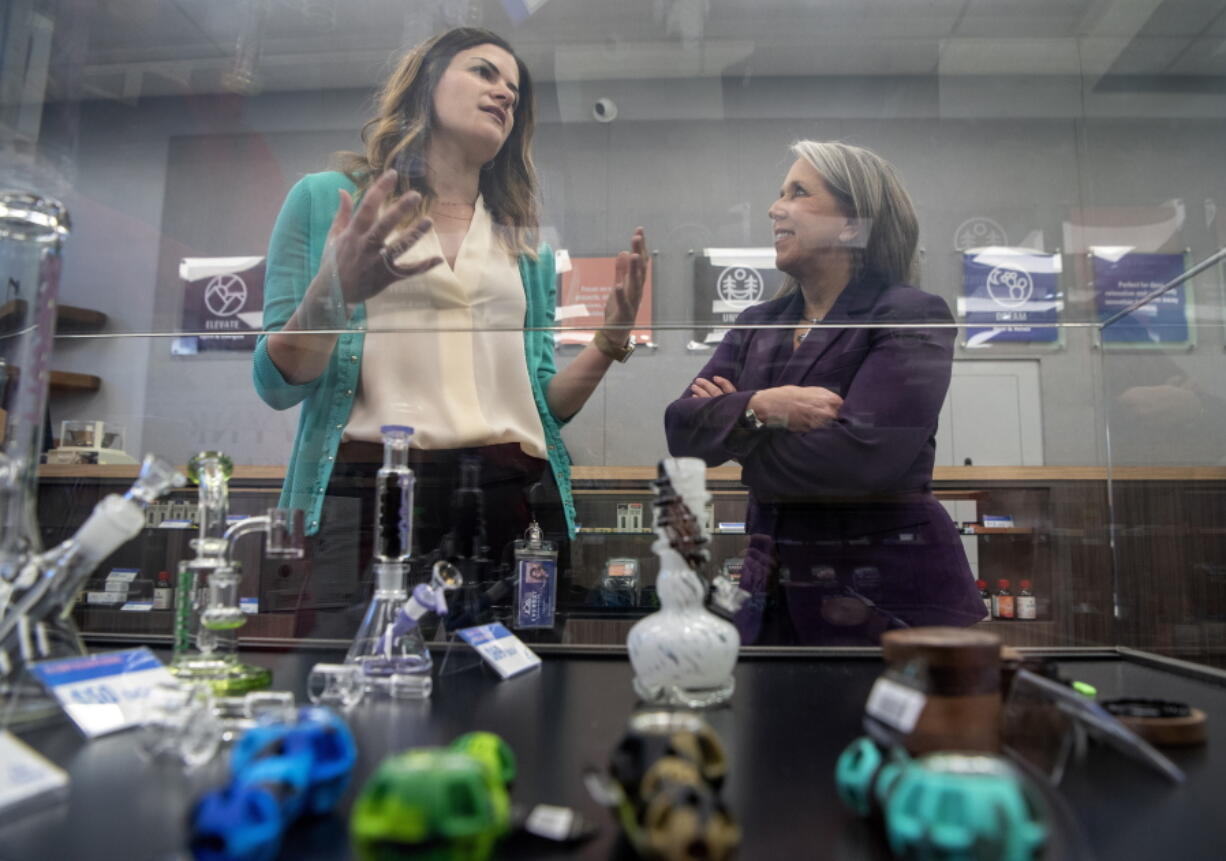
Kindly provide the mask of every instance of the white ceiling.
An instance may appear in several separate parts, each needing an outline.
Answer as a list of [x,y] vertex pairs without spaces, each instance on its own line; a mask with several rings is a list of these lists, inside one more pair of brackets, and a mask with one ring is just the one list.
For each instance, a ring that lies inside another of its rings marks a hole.
[[[79,83],[85,97],[126,99],[224,91],[242,33],[258,34],[259,55],[255,78],[261,91],[314,90],[375,86],[392,56],[429,34],[464,22],[488,27],[508,38],[540,81],[672,77],[855,75],[1086,75],[1092,83],[1106,76],[1197,78],[1200,88],[1226,83],[1226,0],[59,0],[75,13],[56,22],[57,37],[80,48],[56,53],[48,96],[70,83]],[[536,9],[525,21],[514,22],[507,8]],[[253,6],[266,11],[262,29],[257,29]]]

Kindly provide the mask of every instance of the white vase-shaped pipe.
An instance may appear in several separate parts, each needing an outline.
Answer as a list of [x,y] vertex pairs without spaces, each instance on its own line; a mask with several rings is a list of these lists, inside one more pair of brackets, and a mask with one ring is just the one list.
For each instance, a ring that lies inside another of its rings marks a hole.
[[734,691],[733,673],[741,640],[734,625],[706,609],[708,583],[700,570],[709,558],[709,538],[695,512],[703,512],[710,496],[706,489],[705,464],[697,458],[667,458],[661,461],[655,487],[656,531],[658,536],[652,548],[661,561],[657,587],[661,609],[636,623],[628,635],[628,652],[635,671],[634,686],[637,694],[646,702],[696,708],[711,706],[727,701]]

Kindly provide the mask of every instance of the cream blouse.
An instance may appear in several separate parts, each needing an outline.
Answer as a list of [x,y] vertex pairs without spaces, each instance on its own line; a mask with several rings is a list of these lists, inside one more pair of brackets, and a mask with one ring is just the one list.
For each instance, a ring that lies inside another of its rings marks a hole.
[[[367,328],[361,362],[360,383],[342,440],[381,441],[380,426],[397,423],[415,428],[413,447],[432,450],[518,442],[526,454],[546,459],[544,432],[529,380],[522,328],[526,310],[526,298],[514,255],[496,240],[490,215],[479,197],[473,217],[457,254],[454,270],[445,262],[422,274],[397,281],[366,302]],[[444,254],[434,229],[396,260],[401,266]]]

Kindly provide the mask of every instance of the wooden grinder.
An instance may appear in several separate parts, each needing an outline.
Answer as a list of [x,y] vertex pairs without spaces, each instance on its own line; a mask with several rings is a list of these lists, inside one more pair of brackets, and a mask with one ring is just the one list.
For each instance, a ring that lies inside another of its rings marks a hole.
[[918,678],[926,684],[926,703],[912,731],[905,739],[906,748],[914,755],[937,751],[1000,752],[1001,689],[1001,640],[996,634],[955,627],[928,627],[889,631],[882,636],[883,657],[890,669],[900,672],[917,660],[923,664]]

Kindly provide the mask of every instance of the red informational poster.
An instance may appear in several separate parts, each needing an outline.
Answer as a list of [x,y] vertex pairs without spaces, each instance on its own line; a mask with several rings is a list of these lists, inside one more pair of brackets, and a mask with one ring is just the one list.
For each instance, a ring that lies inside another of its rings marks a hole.
[[[558,344],[587,344],[603,321],[604,309],[615,283],[615,257],[571,257],[569,271],[561,273],[561,287],[558,298],[557,325],[561,327],[579,327],[558,332],[555,339]],[[631,335],[636,344],[644,344],[650,341],[652,317],[652,268],[649,260],[642,298]]]

